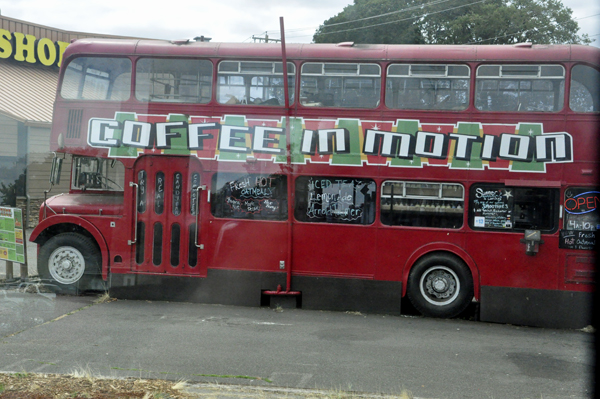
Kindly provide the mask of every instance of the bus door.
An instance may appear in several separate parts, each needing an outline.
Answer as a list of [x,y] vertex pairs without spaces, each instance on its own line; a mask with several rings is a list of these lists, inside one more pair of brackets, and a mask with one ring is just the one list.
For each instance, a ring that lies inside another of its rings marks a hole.
[[147,155],[139,158],[134,165],[134,198],[138,198],[134,205],[136,239],[132,247],[132,270],[140,272],[206,276],[206,266],[202,264],[200,256],[200,220],[201,166],[199,161],[192,157],[158,156]]

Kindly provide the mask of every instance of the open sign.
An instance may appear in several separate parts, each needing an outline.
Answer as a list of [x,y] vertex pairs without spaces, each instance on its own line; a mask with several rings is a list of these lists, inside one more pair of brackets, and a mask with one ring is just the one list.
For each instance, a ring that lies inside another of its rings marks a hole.
[[577,215],[579,214],[583,214],[595,211],[597,209],[600,202],[600,191],[589,191],[577,195],[571,198],[567,198],[564,205],[566,212]]

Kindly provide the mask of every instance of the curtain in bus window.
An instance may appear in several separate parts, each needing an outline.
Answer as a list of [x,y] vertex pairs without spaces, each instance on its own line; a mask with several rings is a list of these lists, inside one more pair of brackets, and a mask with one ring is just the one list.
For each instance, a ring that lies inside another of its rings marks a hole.
[[80,57],[71,61],[66,68],[60,91],[61,96],[66,99],[93,100],[102,100],[125,101],[130,97],[131,61],[125,58]]
[[136,79],[135,88],[136,98],[141,101],[191,103],[209,103],[212,93],[212,63],[207,60],[200,60],[165,58],[144,58],[137,61],[136,66]]
[[287,220],[287,177],[282,175],[258,174],[217,173],[212,177],[211,204],[211,212],[216,217],[225,218],[267,220]]
[[295,218],[302,222],[325,223],[358,224],[373,224],[375,216],[376,183],[369,179],[358,179],[337,177],[303,176],[296,179],[296,186]]

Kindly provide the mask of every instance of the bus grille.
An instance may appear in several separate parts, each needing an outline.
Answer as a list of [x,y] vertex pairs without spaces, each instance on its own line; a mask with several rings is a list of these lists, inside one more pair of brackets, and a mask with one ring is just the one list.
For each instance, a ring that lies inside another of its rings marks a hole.
[[79,138],[81,131],[81,125],[83,110],[81,109],[69,109],[67,128],[67,133],[66,138]]

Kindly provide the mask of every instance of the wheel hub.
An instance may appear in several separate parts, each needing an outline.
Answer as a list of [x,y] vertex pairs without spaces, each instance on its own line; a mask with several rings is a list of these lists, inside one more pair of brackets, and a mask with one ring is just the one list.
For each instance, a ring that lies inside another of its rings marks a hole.
[[435,298],[440,299],[445,299],[451,297],[456,291],[456,282],[451,274],[443,270],[435,270],[428,275],[425,282],[425,287],[429,295]]
[[80,251],[72,247],[59,247],[51,255],[49,261],[49,271],[53,279],[62,284],[73,284],[80,280],[84,273],[85,269],[85,261]]
[[433,289],[438,292],[442,292],[446,290],[448,286],[447,282],[445,280],[438,278],[436,278],[432,285]]
[[71,261],[67,259],[66,259],[61,262],[60,267],[65,270],[70,270],[73,266]]

